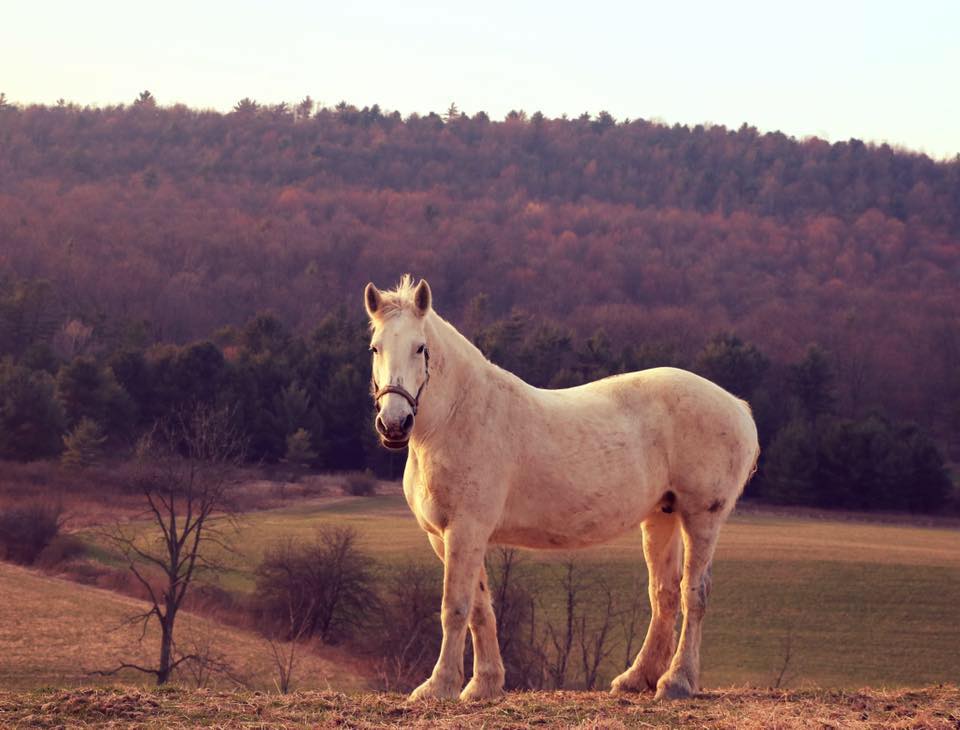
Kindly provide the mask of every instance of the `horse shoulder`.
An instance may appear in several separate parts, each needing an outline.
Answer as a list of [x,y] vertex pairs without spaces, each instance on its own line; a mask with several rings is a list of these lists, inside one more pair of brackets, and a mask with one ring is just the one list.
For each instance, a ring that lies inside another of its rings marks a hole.
[[490,473],[493,460],[478,458],[472,454],[436,453],[415,453],[411,449],[404,477],[404,491],[409,506],[424,530],[440,535],[454,521],[492,522],[498,519],[503,500],[502,490],[503,480]]

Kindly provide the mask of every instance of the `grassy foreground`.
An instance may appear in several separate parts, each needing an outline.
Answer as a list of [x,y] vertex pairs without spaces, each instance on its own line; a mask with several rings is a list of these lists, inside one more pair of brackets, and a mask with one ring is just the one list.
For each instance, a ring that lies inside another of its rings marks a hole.
[[[907,687],[957,681],[960,676],[960,627],[956,608],[960,603],[960,531],[954,527],[858,523],[837,516],[826,519],[750,512],[734,515],[721,533],[714,569],[714,587],[704,635],[702,684],[706,687],[739,685],[772,686],[782,671],[781,686],[855,687],[864,686]],[[227,589],[242,592],[252,589],[252,568],[270,545],[287,538],[310,540],[320,525],[350,525],[359,531],[364,549],[377,558],[386,572],[405,562],[421,563],[435,570],[439,585],[441,567],[400,494],[396,492],[370,497],[330,497],[244,514],[238,522],[240,553],[224,557],[235,566],[221,581]],[[612,543],[573,553],[525,551],[523,572],[542,587],[536,594],[549,610],[563,601],[555,594],[557,562],[569,556],[614,587],[621,596],[641,591],[642,620],[637,630],[641,639],[647,620],[645,573],[639,530]],[[600,674],[604,685],[622,669],[625,651],[619,632]],[[348,689],[332,682],[330,689]]]
[[[141,639],[141,623],[129,623],[129,618],[145,611],[146,604],[112,592],[39,574],[30,570],[0,562],[0,595],[4,598],[0,612],[0,686],[5,689],[50,686],[67,687],[117,681],[148,683],[153,678],[130,669],[108,678],[100,678],[90,672],[114,668],[121,660],[146,665],[155,665],[158,642],[158,625],[153,621]],[[248,685],[267,688],[272,686],[275,672],[269,647],[263,639],[255,634],[182,612],[178,638],[179,644],[192,653],[210,646],[216,652],[212,657],[228,662]],[[351,664],[336,657],[303,652],[298,662],[299,685],[311,689],[357,690],[368,686],[363,678],[355,673]],[[6,726],[0,714],[0,727]]]
[[0,692],[0,726],[43,727],[127,727],[150,728],[209,727],[264,727],[449,728],[472,727],[497,728],[555,727],[592,728],[675,727],[722,728],[955,728],[960,726],[960,691],[955,685],[907,691],[860,690],[856,691],[727,689],[708,693],[691,701],[655,703],[649,697],[619,698],[603,693],[556,692],[512,693],[499,703],[423,702],[408,706],[399,695],[304,692],[281,696],[259,693],[168,689],[151,691],[129,687],[43,690],[26,693]]
[[[703,686],[772,685],[787,660],[782,686],[856,687],[861,686],[916,686],[956,680],[960,675],[960,623],[956,619],[960,596],[960,530],[948,527],[856,523],[838,518],[824,519],[748,513],[735,515],[722,530],[714,567],[714,585],[704,638]],[[436,571],[439,585],[441,567],[400,494],[388,494],[367,498],[340,497],[300,503],[284,508],[247,513],[240,522],[236,542],[244,547],[235,571],[225,577],[224,586],[242,592],[252,588],[251,569],[269,545],[286,538],[309,540],[320,525],[351,525],[359,531],[364,548],[389,569],[405,562],[421,562]],[[541,587],[536,596],[548,607],[562,604],[562,596],[552,594],[558,561],[570,556],[625,595],[640,590],[642,605],[641,639],[647,618],[645,572],[639,530],[612,543],[573,553],[524,551],[524,572]],[[619,633],[613,639],[615,646],[600,674],[606,683],[622,669],[624,651]]]

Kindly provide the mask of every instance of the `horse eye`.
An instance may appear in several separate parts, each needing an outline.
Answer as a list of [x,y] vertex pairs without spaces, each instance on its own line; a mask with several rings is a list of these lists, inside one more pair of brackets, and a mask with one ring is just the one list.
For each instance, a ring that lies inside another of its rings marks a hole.
[[417,350],[417,354],[421,354],[423,353],[425,349],[425,345],[421,344]]
[[370,351],[375,354],[378,354],[378,349],[374,346],[370,346]]

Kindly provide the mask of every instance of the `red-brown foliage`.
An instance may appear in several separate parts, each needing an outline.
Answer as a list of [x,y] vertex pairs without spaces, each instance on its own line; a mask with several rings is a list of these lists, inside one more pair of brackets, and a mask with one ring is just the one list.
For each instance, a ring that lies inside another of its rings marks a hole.
[[568,323],[585,333],[601,327],[618,343],[664,340],[695,345],[717,330],[734,330],[777,359],[795,360],[809,342],[819,341],[834,353],[844,391],[942,429],[957,420],[960,360],[960,161],[936,163],[925,156],[851,141],[835,144],[719,127],[668,127],[640,120],[618,124],[607,115],[568,121],[516,115],[501,123],[476,117],[409,117],[343,105],[306,117],[283,108],[245,107],[231,114],[139,105],[96,109],[69,106],[10,108],[0,115],[0,272],[52,281],[66,308],[91,323],[101,314],[146,323],[147,339],[186,341],[269,308],[304,332],[335,306],[357,309],[359,287],[370,278],[385,285],[407,270],[430,279],[444,314],[459,322],[476,296],[486,293],[489,319],[518,308]]

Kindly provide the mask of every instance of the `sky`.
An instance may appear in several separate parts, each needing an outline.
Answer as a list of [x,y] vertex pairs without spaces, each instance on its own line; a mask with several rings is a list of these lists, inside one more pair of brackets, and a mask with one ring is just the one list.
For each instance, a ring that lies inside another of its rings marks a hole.
[[323,0],[171,0],[147,3],[136,0],[4,0],[0,12],[0,90],[14,103],[54,103],[61,98],[84,105],[130,103],[142,90],[150,90],[162,106],[175,103],[227,111],[244,96],[262,103],[295,102],[307,95],[330,107],[343,100],[360,107],[374,104],[404,113],[444,112],[452,104],[471,115],[481,110],[498,119],[514,108],[551,117],[608,111],[619,120],[641,118],[684,124],[749,125],[802,138],[813,135],[832,141],[856,138],[925,152],[933,157],[952,159],[960,150],[960,0],[901,2],[847,0],[667,2],[589,0],[541,2],[512,1],[405,3],[389,0],[327,2]]

